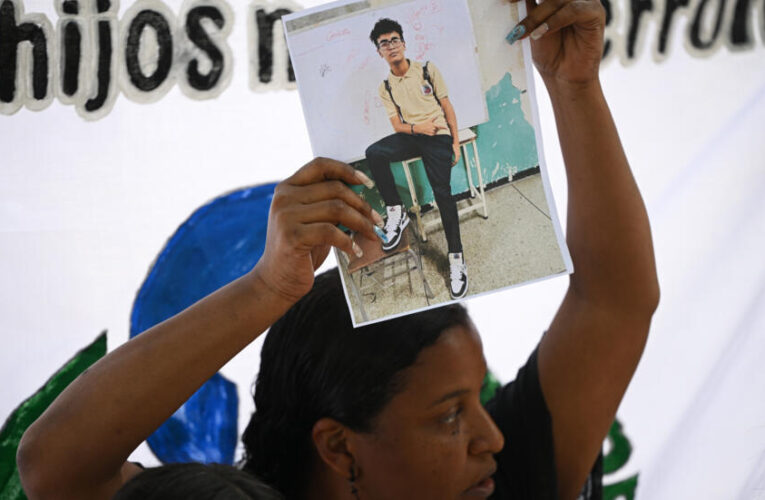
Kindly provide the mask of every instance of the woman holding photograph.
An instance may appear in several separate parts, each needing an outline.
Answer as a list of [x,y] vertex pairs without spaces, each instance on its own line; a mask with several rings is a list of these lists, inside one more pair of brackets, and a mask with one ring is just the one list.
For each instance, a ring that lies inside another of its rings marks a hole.
[[659,295],[648,219],[600,87],[598,69],[602,51],[605,14],[599,0],[548,0],[538,5],[528,1],[529,16],[511,31],[511,42],[531,34],[533,58],[551,96],[568,176],[568,242],[576,269],[559,310],[515,382],[499,390],[486,408],[478,400],[486,369],[479,336],[461,306],[449,306],[352,331],[336,272],[313,278],[332,245],[350,253],[355,243],[335,226],[339,223],[375,238],[370,207],[344,185],[362,183],[351,167],[331,160],[315,159],[277,187],[272,205],[265,254],[252,271],[179,314],[124,344],[76,380],[25,434],[17,456],[21,479],[29,498],[109,498],[142,469],[126,461],[131,452],[218,369],[273,324],[265,343],[255,392],[256,410],[244,436],[247,451],[245,467],[290,498],[376,499],[534,498],[576,498],[584,485],[643,350]]

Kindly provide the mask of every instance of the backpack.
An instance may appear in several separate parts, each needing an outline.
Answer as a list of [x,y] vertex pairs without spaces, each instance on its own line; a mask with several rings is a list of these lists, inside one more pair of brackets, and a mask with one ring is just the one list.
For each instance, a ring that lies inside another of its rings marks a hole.
[[[443,113],[443,107],[440,100],[437,95],[435,87],[433,83],[428,69],[429,61],[426,61],[423,67],[423,78],[430,86],[433,91],[433,96],[438,104],[441,108]],[[385,88],[389,95],[391,100],[396,108],[399,118],[402,123],[407,123],[404,119],[400,108],[393,97],[391,87],[388,79],[384,79],[384,84]],[[444,115],[445,118],[445,112]]]

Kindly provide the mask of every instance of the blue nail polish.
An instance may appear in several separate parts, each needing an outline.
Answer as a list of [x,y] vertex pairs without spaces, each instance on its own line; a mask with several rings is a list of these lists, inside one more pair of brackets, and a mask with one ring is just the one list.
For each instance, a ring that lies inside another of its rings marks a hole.
[[507,36],[506,39],[509,44],[513,44],[521,38],[525,34],[526,30],[525,26],[521,24],[517,24],[513,29]]
[[379,227],[375,226],[373,226],[375,231],[378,236],[383,242],[384,243],[388,243],[388,238],[387,238],[385,233]]

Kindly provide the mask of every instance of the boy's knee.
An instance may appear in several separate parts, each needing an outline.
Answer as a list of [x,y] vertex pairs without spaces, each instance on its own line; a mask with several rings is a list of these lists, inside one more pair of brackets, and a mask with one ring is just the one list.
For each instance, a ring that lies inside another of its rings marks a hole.
[[367,147],[365,153],[365,157],[368,159],[372,157],[379,157],[383,156],[383,154],[380,147],[379,147],[378,143],[373,143],[373,144]]
[[431,186],[434,193],[434,196],[444,198],[451,198],[452,195],[451,190],[451,186],[448,184],[445,185]]

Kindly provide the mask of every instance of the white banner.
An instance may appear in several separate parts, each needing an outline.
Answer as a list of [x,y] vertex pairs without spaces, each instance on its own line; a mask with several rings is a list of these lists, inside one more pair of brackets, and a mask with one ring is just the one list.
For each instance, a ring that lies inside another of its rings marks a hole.
[[[1,0],[0,16],[14,24],[0,24],[1,35],[18,41],[16,72],[10,79],[7,66],[0,68],[0,335],[0,419],[4,419],[68,359],[105,329],[110,350],[128,339],[136,295],[169,238],[197,209],[230,192],[284,178],[310,159],[310,145],[291,75],[278,16],[300,7],[293,3],[230,4],[224,0],[142,0],[138,2]],[[607,486],[637,476],[636,499],[765,499],[765,370],[765,291],[765,6],[762,1],[611,1],[608,35],[611,46],[600,76],[652,223],[662,295],[645,354],[617,416],[629,445],[625,463],[605,476]],[[482,334],[489,365],[502,381],[510,380],[549,324],[568,282],[565,277],[469,301],[469,309]],[[561,220],[565,222],[566,185],[549,100],[539,91],[545,153]],[[259,362],[259,340],[221,370],[237,386],[240,430],[253,410],[249,390]],[[144,446],[132,457],[150,466],[157,458]],[[81,42],[80,62],[68,46],[78,29]],[[111,58],[100,58],[109,37]]]

